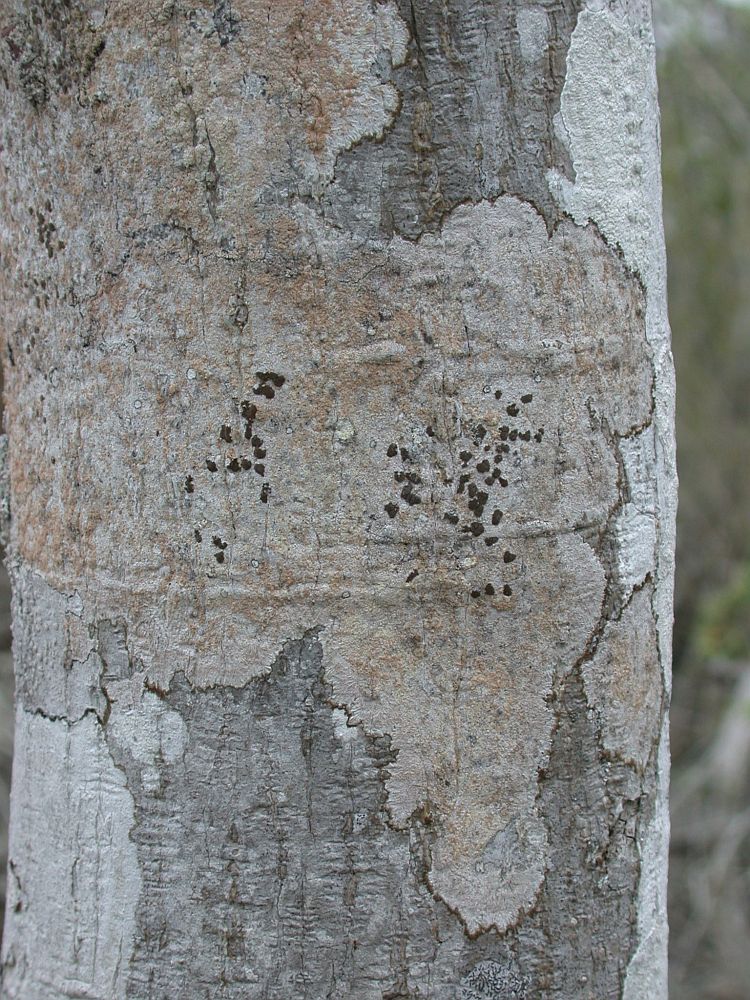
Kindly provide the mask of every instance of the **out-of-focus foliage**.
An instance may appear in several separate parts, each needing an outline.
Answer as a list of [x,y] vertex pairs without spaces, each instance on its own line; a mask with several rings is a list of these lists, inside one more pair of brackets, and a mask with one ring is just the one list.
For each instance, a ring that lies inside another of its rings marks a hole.
[[661,18],[678,26],[662,32],[660,79],[666,231],[669,259],[669,294],[678,384],[678,457],[681,486],[679,515],[676,645],[678,667],[697,613],[708,596],[725,586],[738,567],[750,561],[750,466],[747,434],[750,427],[750,18],[750,7],[731,7],[716,3],[664,3]]
[[680,496],[677,559],[673,733],[672,853],[670,877],[671,995],[682,1000],[747,1000],[750,994],[750,525],[750,6],[721,4],[715,0],[657,0],[660,31],[660,90],[670,306],[678,390],[677,419]]
[[696,625],[696,655],[703,660],[739,660],[750,664],[750,562],[736,574],[734,579],[715,596],[707,601],[705,607],[700,611]]

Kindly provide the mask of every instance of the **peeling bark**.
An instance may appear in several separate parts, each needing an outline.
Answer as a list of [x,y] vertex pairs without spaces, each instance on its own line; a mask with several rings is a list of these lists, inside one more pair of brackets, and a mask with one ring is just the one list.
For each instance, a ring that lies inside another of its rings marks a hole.
[[18,730],[2,987],[6,997],[583,998],[665,996],[666,735],[674,507],[671,364],[665,314],[653,55],[648,15],[638,5],[407,3],[91,3],[17,0],[0,13],[0,69],[4,83],[2,277],[7,319],[4,345]]

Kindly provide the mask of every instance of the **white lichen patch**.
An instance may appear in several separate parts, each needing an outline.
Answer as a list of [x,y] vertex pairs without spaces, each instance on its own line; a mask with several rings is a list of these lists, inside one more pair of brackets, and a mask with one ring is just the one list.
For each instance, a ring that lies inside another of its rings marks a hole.
[[661,216],[654,216],[647,171],[655,169],[649,150],[652,121],[649,112],[650,93],[642,84],[648,76],[650,54],[622,13],[601,8],[586,7],[580,14],[568,53],[568,66],[558,119],[560,137],[570,149],[575,175],[573,183],[558,171],[550,171],[549,185],[561,204],[580,225],[592,219],[611,242],[621,247],[630,266],[646,281],[649,277],[654,244],[661,233]]
[[[646,334],[654,353],[653,461],[646,467],[655,486],[655,525],[650,527],[651,509],[637,454],[630,451],[628,475],[633,477],[633,492],[641,497],[624,508],[617,526],[620,545],[620,568],[625,584],[635,586],[649,571],[648,560],[653,550],[655,591],[653,595],[662,690],[670,691],[672,595],[676,485],[674,442],[674,379],[666,305],[666,269],[662,224],[658,117],[653,33],[649,13],[642,5],[619,4],[607,7],[595,0],[582,10],[569,47],[566,79],[561,98],[558,131],[568,147],[575,172],[574,183],[555,170],[549,173],[550,190],[579,224],[594,221],[610,243],[620,247],[627,262],[645,285],[647,311]],[[658,760],[658,801],[640,842],[644,875],[639,884],[638,911],[639,944],[626,976],[625,997],[666,997],[666,852],[668,821],[667,790],[668,772],[666,720]]]
[[140,894],[141,880],[135,845],[128,837],[134,822],[134,804],[123,775],[114,764],[97,718],[90,714],[76,722],[54,721],[18,708],[12,792],[14,823],[11,829],[7,913],[3,941],[3,995],[14,1000],[36,997],[48,1000],[62,996],[103,998],[125,996],[126,964],[133,948],[136,906]]
[[619,444],[628,490],[628,498],[618,516],[614,527],[617,549],[620,584],[626,597],[652,573],[656,564],[657,532],[658,521],[656,484],[654,478],[656,459],[654,439],[654,429],[652,425],[644,431],[623,439]]

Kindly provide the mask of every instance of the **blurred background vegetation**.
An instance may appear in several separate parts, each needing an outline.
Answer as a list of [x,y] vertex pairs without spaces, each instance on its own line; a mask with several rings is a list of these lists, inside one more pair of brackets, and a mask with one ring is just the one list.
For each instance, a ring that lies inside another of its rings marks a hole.
[[677,377],[677,434],[680,483],[674,649],[672,821],[672,852],[670,872],[671,996],[678,1000],[748,1000],[750,993],[750,445],[750,6],[703,0],[656,0],[666,233],[669,268],[669,303]]
[[[750,446],[750,48],[750,4],[717,0],[655,0],[661,99],[665,220],[669,266],[670,313],[678,384],[677,426],[680,481],[674,652],[672,823],[670,996],[675,1000],[750,1000]],[[7,576],[0,574],[0,880],[4,875],[12,728],[12,679]]]

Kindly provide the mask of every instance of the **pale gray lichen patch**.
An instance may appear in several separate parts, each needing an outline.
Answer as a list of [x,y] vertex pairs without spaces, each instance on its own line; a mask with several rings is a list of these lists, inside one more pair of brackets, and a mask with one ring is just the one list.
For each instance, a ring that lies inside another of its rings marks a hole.
[[618,442],[625,480],[626,498],[617,516],[613,529],[616,546],[618,576],[625,600],[653,571],[656,564],[656,552],[658,541],[657,489],[654,474],[656,455],[653,424],[641,432],[625,438]]
[[668,969],[668,925],[666,917],[666,861],[669,851],[669,815],[667,807],[667,780],[670,765],[668,717],[665,713],[658,739],[658,783],[655,793],[655,801],[650,822],[643,823],[643,833],[639,843],[640,877],[638,882],[637,911],[638,942],[629,962],[623,988],[623,1000],[640,1000],[644,997],[667,997]]
[[661,217],[654,217],[645,171],[653,169],[644,132],[652,127],[649,114],[649,94],[642,81],[648,77],[649,51],[634,34],[624,15],[617,10],[587,7],[580,13],[571,41],[557,124],[561,138],[569,148],[575,173],[574,182],[553,168],[549,175],[550,188],[563,206],[581,225],[592,219],[612,243],[621,247],[628,262],[645,282],[649,278],[654,244],[661,231]]
[[603,745],[608,751],[644,770],[651,758],[662,715],[662,684],[655,624],[652,613],[653,585],[647,584],[634,594],[618,619],[605,625],[600,642],[594,655],[581,665],[588,700],[598,715]]
[[[406,827],[412,814],[429,803],[437,827],[428,879],[434,891],[461,915],[470,933],[493,926],[503,930],[533,901],[545,871],[547,835],[536,806],[537,772],[546,762],[553,717],[546,700],[556,673],[580,656],[598,620],[604,589],[603,573],[588,545],[574,538],[542,539],[514,545],[523,561],[511,616],[503,613],[502,602],[472,611],[456,606],[450,614],[451,591],[446,590],[428,605],[382,595],[375,620],[368,602],[358,597],[347,609],[346,617],[332,621],[321,637],[326,653],[326,672],[336,697],[369,732],[389,733],[399,754],[388,773],[388,806],[395,825]],[[558,585],[559,604],[553,612],[544,599],[550,569]]]
[[50,586],[41,574],[26,566],[10,563],[13,586],[13,651],[17,703],[27,711],[38,713],[48,718],[76,722],[92,711],[101,720],[108,714],[107,702],[101,687],[104,664],[83,622],[78,604]]

